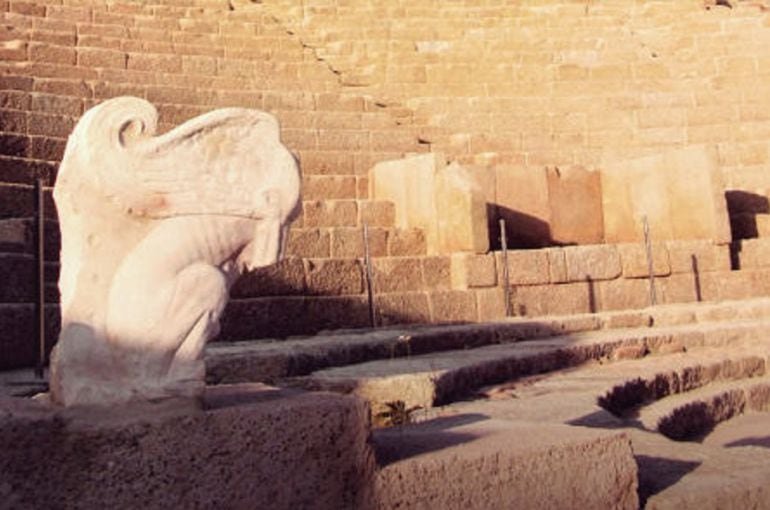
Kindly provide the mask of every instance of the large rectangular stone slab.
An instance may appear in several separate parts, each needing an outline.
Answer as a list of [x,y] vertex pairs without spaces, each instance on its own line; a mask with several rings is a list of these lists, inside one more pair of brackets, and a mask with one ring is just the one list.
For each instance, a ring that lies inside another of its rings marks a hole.
[[455,418],[448,417],[419,425],[380,431],[375,434],[375,443],[380,461],[386,464],[375,479],[376,509],[409,508],[475,509],[510,508],[539,510],[545,508],[593,508],[638,509],[637,486],[637,469],[628,437],[617,433],[551,424],[501,421],[460,416]]
[[643,217],[647,217],[652,241],[705,239],[720,243],[730,243],[731,236],[723,185],[720,171],[714,151],[700,145],[631,160],[607,162],[601,172],[605,241],[609,243],[643,241]]
[[369,176],[370,195],[373,199],[391,201],[395,207],[395,226],[402,229],[419,228],[425,231],[426,246],[428,254],[439,254],[463,251],[464,252],[485,253],[489,247],[487,216],[487,203],[482,190],[475,182],[471,174],[457,163],[447,165],[443,155],[431,153],[378,163],[372,169]]
[[558,244],[598,244],[604,241],[604,233],[601,192],[601,174],[597,171],[591,171],[579,166],[571,167],[550,167],[546,169],[546,174],[548,186],[548,200],[550,208],[550,221],[551,239]]
[[359,508],[371,499],[367,493],[375,469],[367,442],[369,430],[367,405],[349,396],[281,390],[255,384],[208,388],[203,411],[177,401],[121,407],[56,410],[26,399],[0,401],[0,507],[18,509],[58,508],[167,509],[172,508],[285,509],[309,508],[324,509]]
[[505,220],[506,224],[507,239],[509,248],[540,248],[552,245],[550,226],[551,220],[551,212],[548,197],[548,182],[544,168],[537,168],[514,166],[501,166],[496,168],[496,196],[497,212],[500,218]]

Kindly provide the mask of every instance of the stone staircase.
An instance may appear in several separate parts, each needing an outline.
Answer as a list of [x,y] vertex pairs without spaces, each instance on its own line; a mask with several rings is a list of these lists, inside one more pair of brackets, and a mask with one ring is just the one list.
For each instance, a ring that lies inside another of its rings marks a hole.
[[[381,483],[401,486],[397,501],[415,503],[433,493],[436,472],[452,472],[452,463],[484,466],[505,478],[508,472],[484,451],[485,438],[495,437],[498,454],[526,461],[528,448],[519,442],[523,434],[538,444],[541,452],[554,447],[569,457],[569,441],[591,441],[584,433],[603,431],[607,438],[622,432],[630,439],[638,467],[639,496],[642,508],[683,508],[766,507],[770,497],[763,482],[770,473],[765,449],[753,445],[766,431],[770,401],[767,330],[770,300],[759,299],[718,303],[663,306],[649,309],[526,320],[521,318],[490,324],[411,328],[321,336],[309,340],[262,343],[215,344],[208,349],[207,364],[211,382],[262,380],[275,384],[355,394],[369,401],[375,423],[401,425],[374,431],[374,438],[383,464]],[[541,444],[536,428],[565,427]],[[714,430],[731,440],[702,441]],[[457,481],[457,487],[473,486],[472,477]]]
[[[8,326],[31,314],[30,290],[33,286],[30,235],[35,210],[31,183],[38,177],[52,184],[69,134],[82,112],[101,101],[121,94],[146,98],[158,108],[160,133],[213,108],[233,106],[254,107],[272,112],[281,121],[283,142],[300,157],[303,175],[303,213],[293,226],[287,248],[290,259],[278,268],[251,275],[238,286],[223,338],[253,337],[265,320],[248,325],[249,318],[287,307],[291,316],[293,297],[308,293],[316,297],[303,299],[298,314],[307,314],[308,301],[319,322],[277,332],[267,329],[264,335],[306,333],[326,328],[363,325],[365,311],[348,318],[361,301],[362,224],[369,224],[373,257],[425,257],[424,236],[420,230],[395,228],[393,203],[369,199],[367,172],[373,163],[431,149],[410,128],[409,110],[382,105],[361,94],[343,90],[336,75],[257,4],[219,0],[138,2],[134,1],[56,0],[36,2],[12,0],[0,3],[0,254],[0,276],[4,283],[0,296],[0,322]],[[53,221],[46,229],[47,251],[50,257],[49,302],[55,303],[58,244],[54,205],[47,194],[47,211]],[[0,363],[5,368],[33,362],[29,352],[14,341]],[[274,304],[276,293],[287,298]]]

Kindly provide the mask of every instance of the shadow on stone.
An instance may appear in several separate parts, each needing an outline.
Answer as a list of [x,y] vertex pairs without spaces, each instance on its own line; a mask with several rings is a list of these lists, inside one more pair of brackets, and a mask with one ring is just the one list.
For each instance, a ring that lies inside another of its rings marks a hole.
[[759,436],[757,437],[750,437],[744,438],[731,442],[726,445],[728,447],[732,447],[753,446],[765,448],[770,448],[770,436]]
[[701,462],[687,461],[658,457],[654,457],[642,455],[635,455],[638,467],[640,508],[644,508],[647,500],[656,494],[677,483],[680,479],[700,466]]
[[451,447],[475,440],[476,436],[468,433],[452,432],[452,428],[488,420],[487,416],[479,414],[464,414],[456,416],[439,418],[428,422],[400,427],[392,427],[375,431],[373,438],[373,444],[378,464],[384,466],[405,459]]

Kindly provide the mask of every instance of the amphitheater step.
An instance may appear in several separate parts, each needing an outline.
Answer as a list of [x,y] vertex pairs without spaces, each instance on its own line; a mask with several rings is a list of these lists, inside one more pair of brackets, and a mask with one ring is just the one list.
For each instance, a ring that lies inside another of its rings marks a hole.
[[[282,378],[299,376],[327,368],[382,359],[389,360],[385,365],[394,369],[400,358],[433,352],[565,335],[572,336],[585,332],[605,333],[609,330],[635,331],[638,339],[656,337],[667,326],[704,324],[722,328],[718,321],[734,320],[755,321],[767,316],[770,305],[770,299],[756,299],[739,302],[728,302],[713,304],[659,306],[652,309],[636,310],[533,319],[514,318],[494,323],[421,327],[409,327],[318,336],[311,339],[288,340],[279,342],[251,341],[211,344],[208,349],[207,362],[210,380],[221,382],[256,381],[274,381]],[[568,337],[563,337],[562,342],[569,344]],[[409,358],[406,363],[414,362],[414,358]]]
[[724,345],[734,341],[755,336],[770,325],[769,321],[751,321],[742,323],[683,326],[615,332],[588,333],[562,336],[538,341],[480,347],[475,349],[448,351],[392,360],[376,361],[318,371],[296,382],[307,388],[353,393],[368,399],[375,414],[387,409],[387,403],[402,401],[407,407],[417,406],[428,408],[449,403],[470,395],[483,386],[543,373],[575,367],[592,361],[603,362],[629,358],[641,358],[648,354],[663,353],[705,345]]
[[[657,431],[673,440],[693,440],[712,430],[714,426],[735,416],[752,411],[767,411],[770,407],[770,376],[749,373],[745,374],[738,373],[733,375],[748,377],[735,380],[712,383],[700,388],[675,395],[646,406],[639,411],[638,420],[646,429]],[[755,371],[761,374],[765,373],[766,354],[762,359],[761,370]],[[764,354],[768,353],[768,346],[763,344]]]
[[[636,467],[628,437],[614,432],[575,428],[562,425],[488,419],[482,416],[457,416],[419,424],[374,431],[373,440],[378,461],[382,466],[375,483],[376,498],[380,508],[459,508],[457,502],[462,501],[462,508],[483,510],[500,507],[502,501],[509,508],[609,508],[634,510],[638,508],[638,497],[636,491]],[[551,480],[547,488],[533,480]]]
[[[533,422],[541,424],[564,424],[625,433],[631,440],[639,469],[640,509],[765,508],[770,500],[765,487],[770,468],[765,449],[753,445],[765,434],[768,413],[744,416],[753,419],[741,430],[735,430],[731,421],[742,422],[742,416],[716,426],[718,433],[724,427],[723,437],[729,438],[729,444],[718,443],[709,436],[702,443],[673,441],[657,431],[641,427],[637,417],[632,414],[618,417],[599,406],[603,399],[615,392],[617,399],[624,386],[632,407],[638,403],[640,381],[649,383],[648,390],[666,393],[675,389],[708,382],[711,377],[720,385],[719,379],[755,376],[726,383],[750,388],[755,385],[763,389],[756,393],[754,402],[767,402],[766,375],[761,375],[768,356],[768,344],[759,328],[754,334],[718,347],[693,347],[681,352],[601,364],[590,364],[573,369],[523,379],[485,388],[474,401],[461,401],[439,409],[415,411],[411,417],[416,421],[435,419],[442,420],[476,417],[485,419]],[[701,391],[711,391],[715,386],[706,384]],[[714,424],[706,413],[706,424]],[[695,424],[698,417],[694,413],[690,416]],[[697,388],[689,398],[696,398]],[[714,391],[715,396],[724,392]]]

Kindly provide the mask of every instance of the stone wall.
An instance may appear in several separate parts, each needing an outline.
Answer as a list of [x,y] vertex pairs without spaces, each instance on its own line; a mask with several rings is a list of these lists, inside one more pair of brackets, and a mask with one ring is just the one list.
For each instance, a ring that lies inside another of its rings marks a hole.
[[731,0],[732,8],[704,0],[646,1],[549,1],[459,0],[447,5],[439,0],[420,2],[377,0],[352,3],[342,0],[266,0],[265,4],[342,76],[343,83],[407,105],[424,125],[446,128],[443,134],[426,128],[424,138],[435,140],[447,153],[471,161],[496,162],[532,167],[575,164],[598,168],[606,161],[636,157],[690,144],[716,144],[728,188],[765,190],[769,186],[766,174],[770,98],[762,85],[770,72],[770,62],[765,51],[770,38],[770,14],[764,2]]
[[[249,275],[236,286],[224,323],[224,340],[311,333],[324,329],[368,325],[362,265],[362,223],[369,224],[379,323],[480,320],[503,317],[499,265],[484,262],[474,269],[487,279],[483,286],[461,271],[463,255],[430,254],[425,229],[398,227],[394,202],[370,197],[369,171],[376,163],[432,151],[459,161],[483,182],[493,176],[495,192],[489,224],[491,247],[499,246],[495,220],[502,206],[526,220],[515,234],[527,235],[546,225],[554,243],[601,243],[593,201],[576,198],[575,188],[594,200],[595,177],[566,171],[572,167],[599,171],[635,158],[692,145],[713,147],[727,194],[733,229],[741,237],[766,231],[770,118],[770,96],[763,91],[770,64],[764,53],[770,37],[770,15],[755,2],[733,2],[732,8],[691,0],[659,1],[550,1],[459,0],[451,3],[372,0],[353,3],[341,0],[107,0],[0,0],[0,282],[0,321],[12,331],[0,346],[0,366],[30,363],[28,317],[31,321],[31,190],[24,185],[41,176],[52,184],[68,133],[84,110],[109,97],[130,94],[151,100],[160,110],[162,131],[218,106],[262,107],[280,118],[283,140],[301,159],[304,192],[303,215],[293,227],[288,245],[290,258],[277,267]],[[515,252],[512,272],[525,271],[525,282],[516,282],[516,313],[537,314],[588,311],[614,306],[642,306],[644,280],[622,273],[589,281],[543,278],[541,260],[562,252],[589,258],[621,249],[611,247]],[[704,261],[701,299],[719,299],[765,293],[755,269],[731,273],[729,264],[711,268]],[[48,300],[55,303],[57,242],[54,209],[50,207]],[[668,292],[670,300],[692,300],[692,291]],[[685,281],[674,271],[659,278]],[[729,248],[714,246],[723,261]],[[543,207],[543,195],[560,207]],[[545,175],[539,189],[531,175]]]

